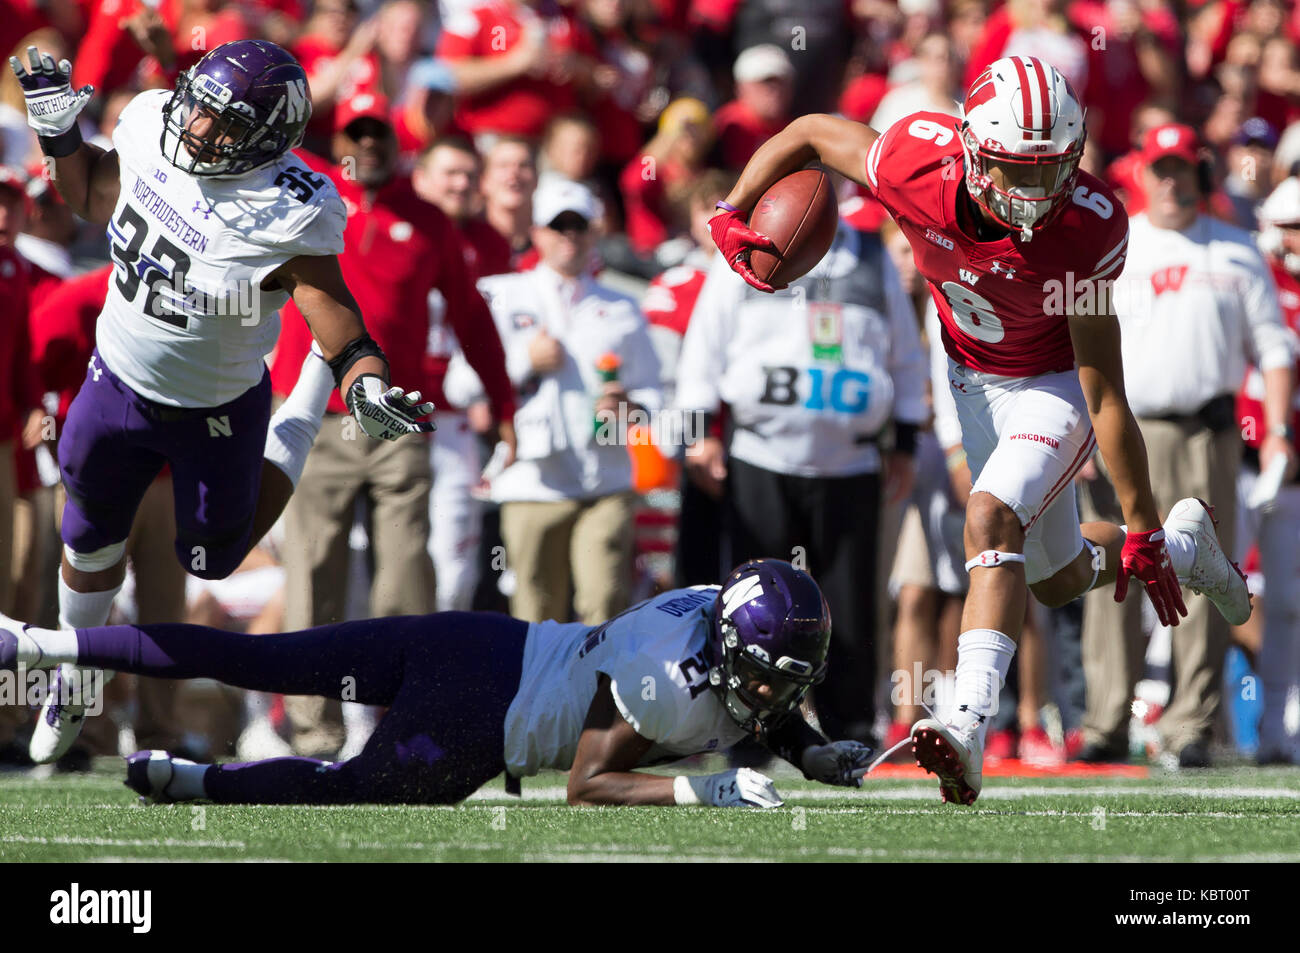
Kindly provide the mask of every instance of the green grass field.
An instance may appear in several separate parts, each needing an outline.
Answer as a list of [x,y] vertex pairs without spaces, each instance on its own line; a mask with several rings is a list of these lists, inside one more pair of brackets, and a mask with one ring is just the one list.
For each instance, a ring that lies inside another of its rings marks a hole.
[[989,779],[976,808],[942,806],[930,781],[872,780],[859,792],[818,786],[779,770],[773,772],[787,806],[767,812],[694,808],[570,808],[563,804],[564,775],[553,773],[526,781],[523,801],[505,796],[498,781],[459,807],[310,807],[144,806],[121,784],[120,760],[104,759],[90,775],[37,778],[22,773],[0,774],[0,861],[105,861],[133,859],[176,861],[1020,861],[1177,861],[1300,862],[1300,769],[1242,769],[1158,775],[1148,779]]

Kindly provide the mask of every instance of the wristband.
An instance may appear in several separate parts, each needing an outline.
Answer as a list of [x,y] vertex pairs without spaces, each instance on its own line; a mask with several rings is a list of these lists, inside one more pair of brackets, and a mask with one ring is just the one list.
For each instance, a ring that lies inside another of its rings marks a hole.
[[1289,441],[1293,439],[1294,435],[1293,431],[1290,425],[1282,423],[1277,423],[1268,427],[1267,432],[1267,436],[1279,436]]
[[740,209],[722,200],[720,200],[716,203],[715,208],[722,209],[729,212],[740,212]]
[[363,331],[361,336],[349,342],[337,356],[327,362],[333,374],[335,387],[340,388],[347,371],[358,361],[364,357],[371,356],[377,357],[385,363],[386,373],[389,366],[385,355],[378,345],[368,333]]
[[946,454],[945,459],[945,464],[949,473],[954,473],[967,463],[967,455],[963,448],[960,447]]
[[677,805],[686,806],[696,806],[704,803],[693,788],[691,776],[675,776],[673,784],[674,801]]
[[54,158],[60,158],[70,156],[78,150],[83,142],[83,137],[76,121],[68,130],[53,136],[38,135],[38,140],[44,155]]

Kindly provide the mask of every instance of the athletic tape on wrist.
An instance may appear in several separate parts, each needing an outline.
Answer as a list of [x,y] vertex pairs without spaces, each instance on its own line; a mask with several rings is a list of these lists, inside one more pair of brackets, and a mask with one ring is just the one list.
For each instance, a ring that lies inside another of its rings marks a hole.
[[337,356],[327,362],[334,377],[335,387],[339,388],[349,369],[360,360],[368,356],[376,357],[383,361],[385,366],[385,374],[387,374],[389,365],[385,355],[379,346],[366,331],[361,336],[348,343]]

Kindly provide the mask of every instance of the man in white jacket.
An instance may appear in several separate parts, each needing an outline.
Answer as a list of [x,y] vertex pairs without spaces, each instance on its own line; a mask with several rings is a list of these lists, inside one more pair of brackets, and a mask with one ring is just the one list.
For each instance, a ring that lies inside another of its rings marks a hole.
[[[489,303],[506,351],[508,372],[521,397],[515,423],[519,438],[517,460],[492,481],[492,498],[501,504],[501,525],[507,560],[516,578],[511,614],[530,621],[568,617],[568,592],[572,581],[577,616],[590,625],[624,610],[630,602],[634,492],[625,436],[628,419],[658,411],[660,368],[643,315],[634,300],[595,282],[589,275],[594,236],[589,225],[600,215],[597,200],[584,186],[559,181],[540,188],[535,195],[532,239],[541,259],[535,270],[483,279],[478,286]],[[597,365],[616,366],[616,379],[604,379]]]

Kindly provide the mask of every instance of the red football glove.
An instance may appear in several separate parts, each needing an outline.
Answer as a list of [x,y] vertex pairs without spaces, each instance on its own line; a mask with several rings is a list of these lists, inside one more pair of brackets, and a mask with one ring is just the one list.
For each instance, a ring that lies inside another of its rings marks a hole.
[[1164,542],[1166,534],[1162,528],[1142,533],[1128,533],[1121,554],[1121,563],[1117,573],[1115,588],[1115,601],[1122,602],[1127,594],[1129,575],[1133,576],[1143,583],[1162,625],[1175,626],[1179,624],[1179,614],[1186,616],[1187,612],[1176,575]]
[[749,264],[748,253],[753,247],[777,253],[777,248],[771,239],[749,228],[745,220],[745,213],[739,210],[721,212],[710,219],[709,226],[714,241],[731,268],[743,277],[747,283],[759,290],[770,293],[788,286],[775,287],[760,280]]

